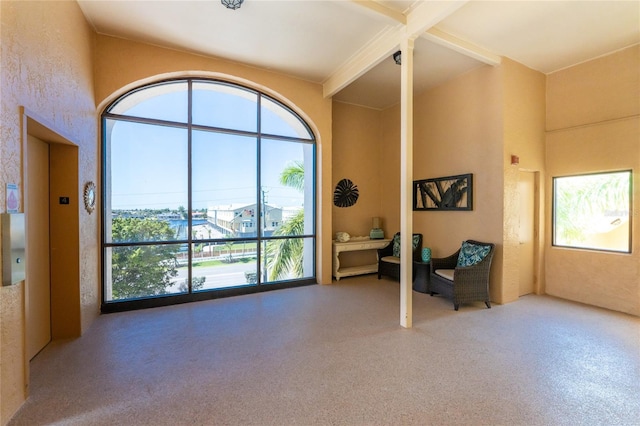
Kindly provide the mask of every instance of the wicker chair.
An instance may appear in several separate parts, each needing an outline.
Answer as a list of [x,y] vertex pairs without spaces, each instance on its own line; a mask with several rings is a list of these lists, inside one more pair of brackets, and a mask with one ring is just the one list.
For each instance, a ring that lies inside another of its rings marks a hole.
[[[399,232],[394,235],[392,242],[384,248],[378,250],[378,279],[381,279],[382,275],[390,276],[397,280],[400,278],[400,257],[394,255],[394,245],[400,245],[400,234]],[[421,256],[422,238],[422,234],[415,233],[413,234],[412,257],[413,261],[420,261]]]
[[472,245],[489,247],[488,253],[480,260],[470,266],[458,266],[461,248],[456,253],[444,258],[432,258],[429,291],[431,296],[437,293],[452,299],[456,312],[462,302],[482,301],[486,304],[487,308],[491,308],[489,297],[489,278],[492,259],[495,249],[494,244],[468,240],[462,244],[468,243]]

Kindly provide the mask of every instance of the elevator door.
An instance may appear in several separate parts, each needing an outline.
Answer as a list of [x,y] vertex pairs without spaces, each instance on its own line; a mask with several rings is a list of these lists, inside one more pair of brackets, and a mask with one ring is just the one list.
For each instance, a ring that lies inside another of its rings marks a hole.
[[39,352],[51,341],[51,312],[50,267],[49,210],[49,145],[41,140],[29,135],[27,150],[27,175],[26,192],[27,202],[25,208],[27,235],[26,252],[28,264],[28,270],[26,278],[26,314],[27,348],[29,359],[33,358]]

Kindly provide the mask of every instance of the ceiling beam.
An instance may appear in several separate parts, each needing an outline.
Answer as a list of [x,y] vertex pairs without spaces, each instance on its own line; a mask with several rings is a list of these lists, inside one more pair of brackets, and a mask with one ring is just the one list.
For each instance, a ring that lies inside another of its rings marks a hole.
[[[367,44],[356,54],[331,75],[323,84],[323,97],[331,97],[375,66],[394,52],[403,40],[408,39],[413,40],[464,5],[467,1],[423,1],[406,16],[406,25],[398,25],[385,30]],[[368,8],[389,16],[387,8],[372,1],[354,1],[358,4],[363,4]]]
[[352,0],[353,2],[392,19],[401,24],[406,25],[406,16],[402,13],[390,8],[383,5],[376,0]]
[[426,1],[421,2],[408,14],[406,28],[407,36],[414,39],[443,20],[466,4],[468,1],[436,1],[436,2]]
[[323,84],[323,93],[324,97],[331,97],[355,80],[364,74],[383,60],[391,55],[398,47],[401,36],[404,31],[404,26],[398,26],[385,30],[370,42],[348,61],[330,76]]
[[422,37],[430,41],[455,51],[484,63],[494,66],[501,64],[501,57],[487,50],[449,34],[434,27],[432,27],[422,34]]

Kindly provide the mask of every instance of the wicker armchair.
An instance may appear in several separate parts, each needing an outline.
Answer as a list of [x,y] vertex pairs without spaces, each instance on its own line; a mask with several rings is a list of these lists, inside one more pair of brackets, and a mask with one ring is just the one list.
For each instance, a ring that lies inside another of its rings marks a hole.
[[482,301],[486,304],[487,308],[491,308],[489,297],[489,278],[492,259],[495,249],[494,244],[468,240],[462,244],[466,244],[490,248],[482,259],[469,266],[458,266],[461,248],[456,253],[444,258],[432,258],[429,290],[431,297],[436,293],[452,299],[456,312],[462,302]]
[[[390,276],[399,281],[400,273],[400,256],[394,256],[394,244],[397,248],[400,243],[400,234],[399,232],[394,235],[392,242],[384,248],[378,250],[378,279],[381,279],[382,275]],[[413,233],[412,256],[413,261],[420,261],[422,244],[422,234]],[[399,254],[397,250],[395,254]]]

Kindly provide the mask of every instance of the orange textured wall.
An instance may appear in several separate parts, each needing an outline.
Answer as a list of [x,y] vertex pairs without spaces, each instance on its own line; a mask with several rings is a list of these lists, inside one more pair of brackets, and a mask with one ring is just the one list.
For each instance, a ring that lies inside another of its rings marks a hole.
[[368,236],[372,226],[372,217],[381,215],[380,208],[381,195],[380,188],[380,175],[379,171],[381,167],[380,148],[381,141],[380,132],[380,111],[336,102],[333,107],[333,154],[332,158],[333,172],[332,188],[342,179],[347,178],[351,180],[358,186],[359,194],[358,200],[354,206],[346,208],[332,206],[333,224],[334,232],[343,231],[355,236]]
[[631,213],[632,229],[632,253],[627,254],[580,250],[552,247],[549,238],[546,249],[546,292],[551,295],[640,316],[640,239],[638,226],[640,206],[640,72],[640,44],[618,52],[547,76],[547,114],[546,157],[547,172],[546,187],[546,233],[551,236],[552,177],[612,170],[632,169],[634,175],[633,206]]
[[546,128],[550,131],[623,118],[636,116],[640,115],[640,103],[638,99],[638,81],[640,77],[638,70],[638,58],[640,50],[640,45],[636,45],[619,52],[550,74],[547,80],[547,105]]
[[400,106],[397,105],[382,112],[380,121],[382,125],[381,134],[382,143],[379,148],[381,161],[379,165],[379,169],[381,184],[381,197],[382,215],[384,219],[384,229],[387,236],[391,235],[398,231],[400,227],[400,125]]
[[[518,178],[521,171],[534,172],[540,189],[540,183],[544,177],[545,165],[545,75],[503,57],[502,61],[504,106],[503,118],[504,128],[504,152],[502,165],[504,172],[503,248],[503,284],[501,297],[503,301],[513,301],[518,299],[520,291],[519,274],[520,252],[519,235],[520,211],[518,193]],[[538,219],[538,233],[534,249],[534,272],[536,279],[534,285],[536,293],[542,293],[544,286],[544,269],[543,254],[545,233],[540,232],[544,227],[543,192],[539,191],[537,195],[538,206],[534,216]],[[519,157],[519,165],[511,165],[511,154]]]
[[[518,296],[517,242],[518,204],[514,203],[519,169],[541,171],[544,167],[544,76],[512,61],[506,60],[498,67],[483,66],[416,96],[414,107],[414,151],[413,180],[474,173],[474,211],[421,211],[413,213],[413,230],[424,235],[424,246],[431,247],[433,256],[440,257],[453,253],[466,238],[496,243],[496,248],[491,279],[491,299],[499,304],[517,300]],[[385,166],[381,168],[381,179],[383,214],[389,218],[388,225],[396,230],[400,225],[399,196],[399,108],[395,106],[383,112],[383,144],[381,148],[381,158]],[[511,152],[521,154],[522,162],[519,167],[512,167],[509,160]]]
[[423,246],[431,247],[433,257],[446,256],[456,251],[463,240],[472,239],[496,243],[496,247],[490,287],[492,300],[502,304],[502,273],[503,187],[503,117],[502,68],[483,66],[415,97],[414,112],[414,157],[413,172],[414,180],[473,173],[473,211],[420,211],[413,214],[414,231],[423,233],[424,239]]
[[[333,104],[333,153],[332,160],[333,174],[332,189],[342,179],[347,178],[357,185],[359,192],[359,198],[355,205],[350,207],[342,207],[332,206],[333,235],[339,231],[346,232],[353,236],[368,236],[372,227],[372,217],[381,217],[386,238],[395,231],[387,227],[386,219],[381,212],[381,180],[380,169],[386,167],[381,160],[380,146],[382,142],[381,134],[380,111],[337,102]],[[375,252],[362,252],[360,253],[344,253],[341,257],[341,266],[376,263]]]
[[[54,131],[67,137],[79,147],[79,182],[97,181],[97,141],[95,104],[93,96],[93,80],[92,53],[93,33],[87,24],[76,2],[49,2],[1,1],[0,6],[2,52],[0,67],[1,72],[0,123],[0,199],[5,200],[6,183],[15,183],[24,188],[22,164],[22,136],[21,107],[40,118]],[[4,425],[25,400],[28,384],[28,361],[25,357],[25,306],[24,283],[0,288],[0,423]],[[86,329],[98,315],[98,227],[97,216],[80,212],[80,302],[82,329]],[[77,187],[77,193],[72,195],[74,206],[80,209],[79,201],[82,189]],[[0,213],[5,211],[5,202],[0,204]]]

